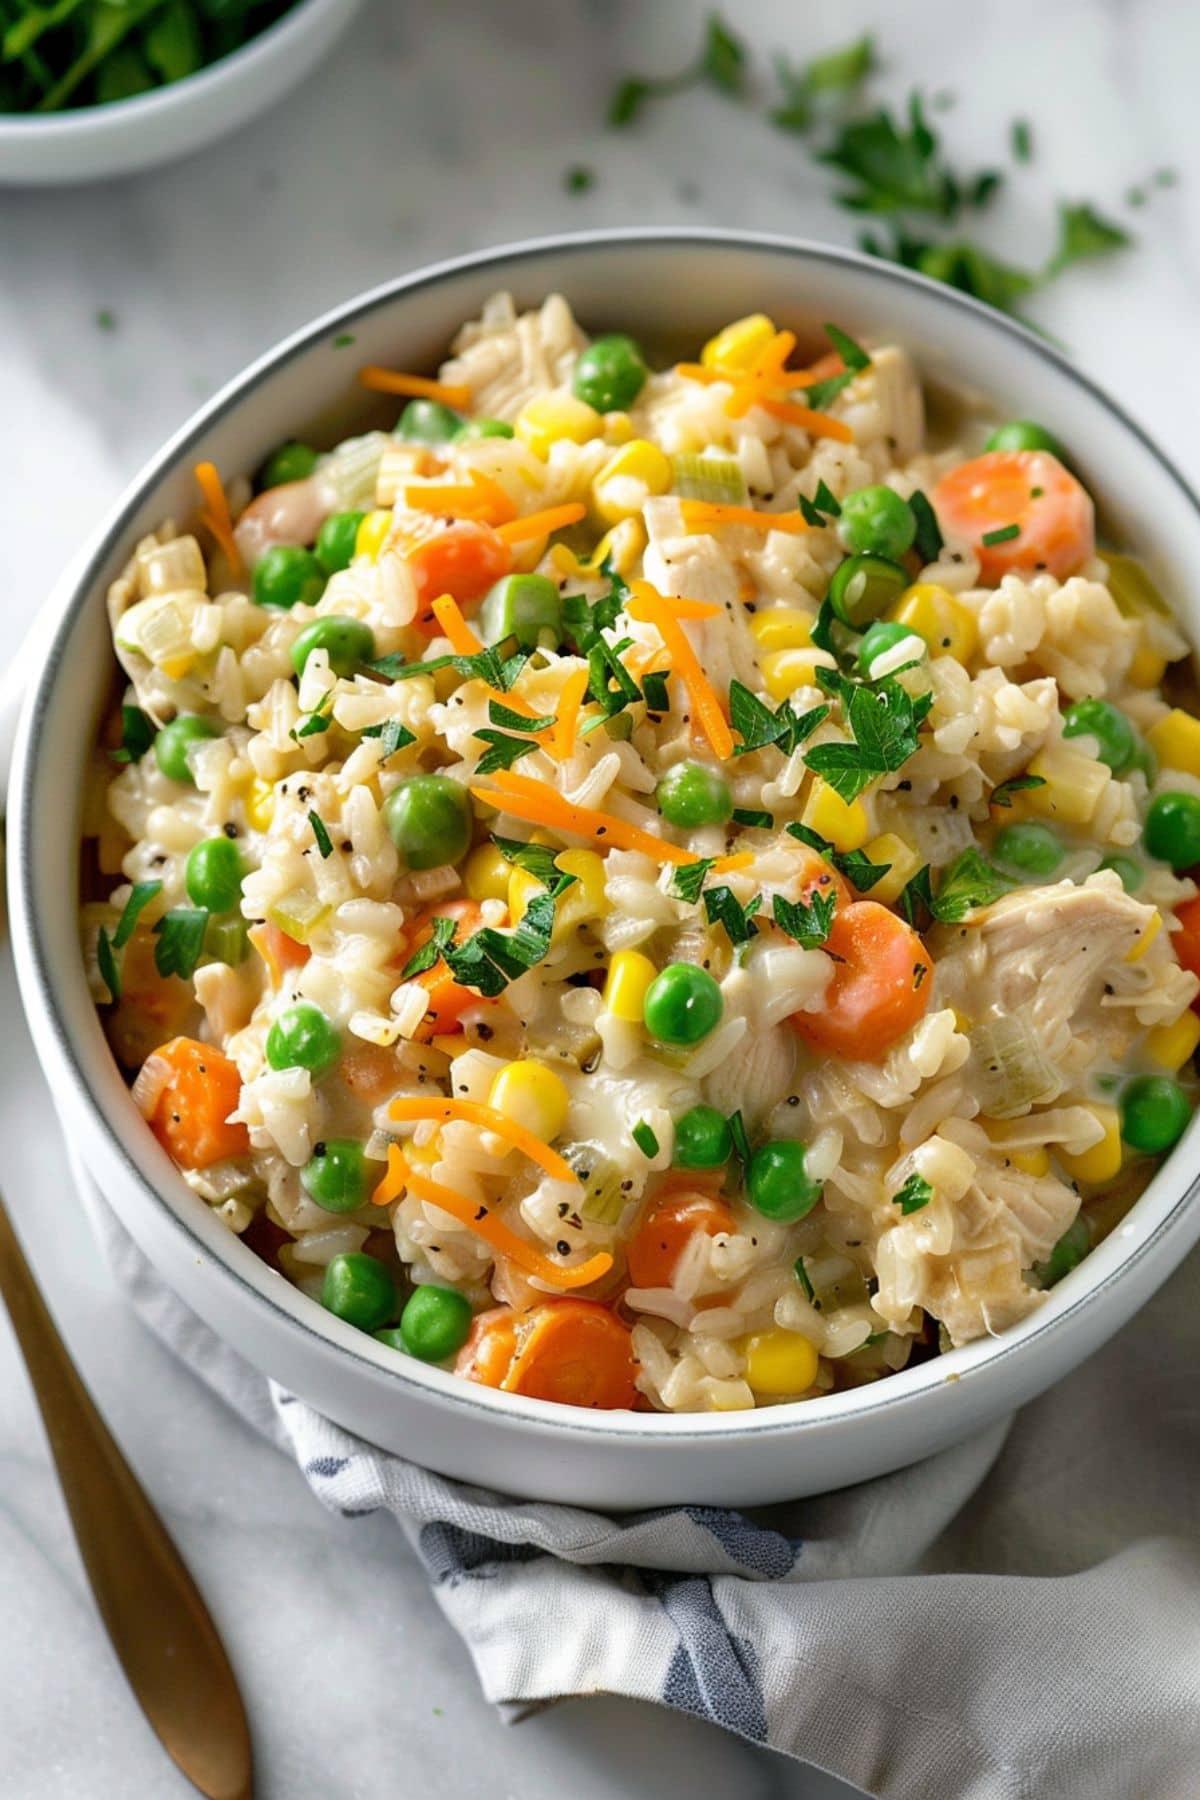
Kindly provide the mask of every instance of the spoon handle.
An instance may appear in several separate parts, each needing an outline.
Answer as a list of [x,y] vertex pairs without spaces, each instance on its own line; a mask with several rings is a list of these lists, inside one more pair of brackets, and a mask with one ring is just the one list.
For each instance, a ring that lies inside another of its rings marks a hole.
[[233,1672],[206,1607],[175,1546],[96,1409],[54,1325],[0,1198],[0,1289],[34,1388],[78,1546],[101,1616],[130,1685],[149,1722],[177,1766],[208,1800],[252,1800],[252,1760],[248,1724]]

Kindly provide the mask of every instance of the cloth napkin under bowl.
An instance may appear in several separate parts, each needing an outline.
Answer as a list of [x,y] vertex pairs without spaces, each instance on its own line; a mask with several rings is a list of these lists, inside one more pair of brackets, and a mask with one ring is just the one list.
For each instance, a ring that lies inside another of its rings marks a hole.
[[1200,1793],[1200,1251],[1129,1327],[1077,1373],[1012,1420],[915,1467],[841,1493],[742,1513],[698,1504],[616,1516],[521,1500],[440,1477],[354,1437],[260,1375],[183,1307],[78,1170],[108,1262],[144,1322],[233,1408],[288,1455],[324,1506],[349,1515],[388,1511],[424,1567],[443,1612],[469,1648],[485,1695],[513,1718],[561,1697],[612,1692],[677,1708],[836,1773],[883,1800],[1195,1800]]

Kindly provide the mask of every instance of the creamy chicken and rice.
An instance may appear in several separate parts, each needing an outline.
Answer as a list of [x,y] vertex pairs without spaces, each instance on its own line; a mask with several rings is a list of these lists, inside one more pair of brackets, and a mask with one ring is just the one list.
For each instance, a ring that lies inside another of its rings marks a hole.
[[137,1104],[197,1197],[302,1290],[396,1350],[507,1391],[597,1408],[742,1409],[859,1384],[1021,1320],[1130,1206],[1191,1115],[1200,942],[1200,721],[1163,691],[1187,646],[1141,564],[1096,542],[1093,503],[1063,448],[1040,426],[960,414],[952,430],[929,428],[919,375],[902,346],[858,343],[838,327],[804,367],[793,336],[757,314],[722,329],[690,363],[653,370],[629,337],[586,338],[561,297],[522,315],[501,295],[461,331],[436,381],[374,368],[365,385],[407,398],[397,424],[333,446],[282,445],[252,485],[201,464],[199,519],[144,540],[108,597],[114,646],[127,682],[91,768],[84,829],[94,848],[82,917],[92,987]]

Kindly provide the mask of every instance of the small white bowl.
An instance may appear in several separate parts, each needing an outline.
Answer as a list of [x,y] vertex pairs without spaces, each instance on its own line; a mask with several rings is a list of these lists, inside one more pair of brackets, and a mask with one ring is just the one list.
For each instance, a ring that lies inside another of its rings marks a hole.
[[283,96],[315,67],[356,13],[362,0],[301,0],[243,46],[188,77],[127,100],[45,114],[0,114],[0,185],[42,185],[92,181],[133,172],[177,158],[231,132]]
[[[327,1313],[254,1254],[195,1197],[137,1112],[110,1052],[84,976],[77,913],[81,781],[113,670],[104,594],[139,539],[165,516],[186,518],[196,505],[192,464],[207,456],[228,474],[258,466],[273,445],[317,419],[355,429],[354,368],[367,361],[419,369],[435,364],[456,327],[500,287],[527,306],[561,290],[590,330],[629,329],[650,347],[695,345],[726,320],[758,309],[801,329],[832,318],[856,335],[893,338],[911,349],[926,376],[990,393],[1010,417],[1036,417],[1070,446],[1114,536],[1147,556],[1193,640],[1200,638],[1200,503],[1160,451],[1117,407],[1042,339],[993,311],[891,265],[827,247],[741,233],[646,231],[590,234],[491,251],[402,278],[331,313],[261,358],[196,415],[138,478],[50,601],[30,671],[9,793],[10,901],[14,950],[25,1008],[66,1136],[100,1192],[183,1301],[250,1361],[350,1429],[424,1465],[511,1493],[614,1509],[678,1502],[753,1504],[837,1488],[919,1459],[998,1418],[1049,1386],[1119,1329],[1200,1237],[1199,1118],[1116,1229],[1018,1326],[859,1389],[752,1412],[710,1415],[587,1412],[495,1391],[399,1355]],[[81,1229],[77,1210],[65,1209],[63,1229]]]

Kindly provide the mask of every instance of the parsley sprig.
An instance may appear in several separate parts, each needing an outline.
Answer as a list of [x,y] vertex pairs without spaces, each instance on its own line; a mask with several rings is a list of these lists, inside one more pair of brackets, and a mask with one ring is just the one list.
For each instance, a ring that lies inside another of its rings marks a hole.
[[774,710],[741,683],[735,680],[730,683],[729,694],[731,723],[743,740],[733,754],[740,755],[773,745],[787,756],[804,743],[829,715],[830,707],[819,705],[802,714],[797,713],[786,699]]
[[958,924],[971,912],[989,905],[1011,891],[1014,883],[991,864],[973,845],[964,851],[946,868],[935,894],[930,866],[926,865],[911,878],[900,895],[897,904],[908,922],[919,928],[931,920],[943,924]]
[[434,918],[431,937],[410,959],[402,971],[401,980],[409,980],[444,960],[454,980],[488,998],[498,997],[509,984],[543,961],[549,950],[554,926],[556,903],[577,878],[560,872],[543,893],[533,896],[516,927],[506,930],[485,926],[460,943],[453,941],[458,922],[444,917]]
[[837,851],[831,842],[804,824],[798,822],[787,825],[787,833],[818,853],[851,882],[860,893],[869,892],[891,869],[891,864],[873,863],[861,849],[848,852]]
[[828,940],[838,896],[834,891],[824,894],[814,889],[808,900],[790,901],[780,894],[775,895],[773,905],[773,920],[786,934],[805,949],[817,949]]
[[899,1190],[892,1197],[892,1202],[900,1207],[902,1214],[907,1216],[925,1207],[932,1200],[934,1191],[932,1185],[918,1173],[913,1172],[906,1179]]
[[858,682],[836,670],[819,669],[816,674],[822,687],[837,698],[852,741],[816,745],[806,753],[805,764],[847,803],[853,802],[879,775],[897,772],[919,748],[919,729],[932,705],[932,693],[913,696],[892,676],[877,682]]

